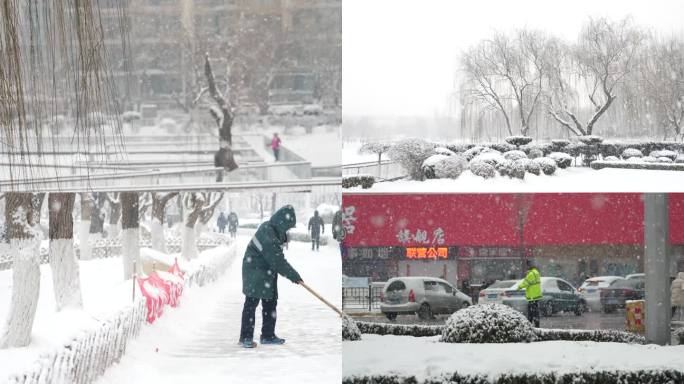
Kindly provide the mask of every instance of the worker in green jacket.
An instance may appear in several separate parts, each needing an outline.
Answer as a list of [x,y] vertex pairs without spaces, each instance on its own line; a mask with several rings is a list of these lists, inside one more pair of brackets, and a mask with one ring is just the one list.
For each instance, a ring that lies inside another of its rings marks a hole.
[[287,231],[295,226],[296,220],[294,208],[290,205],[286,205],[275,212],[270,220],[261,224],[249,244],[244,255],[242,267],[243,292],[245,299],[242,315],[241,333],[239,343],[246,348],[252,348],[257,345],[253,340],[256,308],[261,300],[262,306],[262,327],[260,340],[262,344],[283,344],[286,340],[275,336],[276,310],[278,294],[277,289],[277,275],[279,274],[298,284],[303,281],[300,275],[285,259],[283,251],[283,244],[287,242]]
[[533,264],[532,260],[527,260],[526,263],[528,271],[526,276],[518,286],[518,290],[525,289],[525,294],[527,302],[527,318],[536,327],[540,327],[540,315],[539,302],[542,298],[541,281],[541,276],[539,271]]

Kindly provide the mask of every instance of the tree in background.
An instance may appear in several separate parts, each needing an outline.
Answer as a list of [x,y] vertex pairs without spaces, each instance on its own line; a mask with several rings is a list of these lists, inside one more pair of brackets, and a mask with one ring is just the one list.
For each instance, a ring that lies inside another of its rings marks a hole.
[[49,216],[49,237],[50,241],[49,258],[53,282],[56,306],[58,311],[66,307],[73,307],[78,308],[82,307],[82,300],[80,284],[79,265],[74,253],[73,234],[73,209],[76,195],[72,193],[50,193],[48,198]]

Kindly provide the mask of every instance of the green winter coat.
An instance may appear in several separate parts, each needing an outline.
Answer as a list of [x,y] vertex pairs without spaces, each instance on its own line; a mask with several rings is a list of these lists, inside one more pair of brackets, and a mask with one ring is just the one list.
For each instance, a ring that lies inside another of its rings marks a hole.
[[277,274],[281,275],[296,283],[302,281],[300,275],[286,260],[283,253],[283,245],[287,240],[287,231],[295,226],[296,222],[295,212],[292,206],[288,205],[279,209],[268,221],[261,224],[249,244],[244,255],[242,267],[243,293],[248,297],[264,299],[277,299]]
[[528,301],[533,301],[538,300],[542,298],[541,282],[541,278],[540,273],[536,267],[531,267],[526,276],[521,283],[517,289],[525,289],[525,296]]

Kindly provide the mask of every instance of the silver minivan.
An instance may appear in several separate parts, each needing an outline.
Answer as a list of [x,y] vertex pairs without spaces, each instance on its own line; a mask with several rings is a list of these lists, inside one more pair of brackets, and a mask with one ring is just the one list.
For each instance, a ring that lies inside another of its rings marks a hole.
[[432,318],[434,314],[449,314],[473,304],[471,298],[459,291],[446,281],[442,279],[430,277],[397,277],[387,281],[383,289],[381,300],[381,312],[390,320],[394,320],[400,314],[416,314],[423,320]]

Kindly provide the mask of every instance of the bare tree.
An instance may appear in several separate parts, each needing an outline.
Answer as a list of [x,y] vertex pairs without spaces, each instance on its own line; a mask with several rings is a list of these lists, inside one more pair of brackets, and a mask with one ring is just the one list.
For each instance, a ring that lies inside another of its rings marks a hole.
[[90,193],[80,193],[81,214],[79,230],[79,242],[80,260],[88,260],[92,259],[92,248],[90,242],[90,236],[91,219],[94,206],[94,202]]
[[108,204],[110,209],[109,220],[109,238],[115,238],[119,236],[120,232],[120,227],[121,211],[122,209],[118,191],[114,193],[106,193],[104,196]]
[[648,47],[645,51],[644,56],[640,63],[640,77],[645,96],[653,107],[656,115],[660,117],[659,122],[667,130],[673,132],[676,141],[679,137],[684,139],[682,128],[684,121],[684,44],[681,40],[671,39],[661,42],[651,38]]
[[80,284],[79,265],[74,253],[73,238],[73,210],[75,198],[75,193],[50,193],[48,198],[49,214],[49,233],[50,243],[49,258],[52,274],[56,306],[58,311],[66,307],[82,308],[82,300]]
[[202,193],[187,193],[183,195],[183,204],[185,213],[184,224],[182,230],[182,245],[181,256],[186,259],[192,259],[197,257],[198,253],[196,242],[195,225],[201,214],[202,209],[206,203],[205,197]]
[[38,243],[35,238],[33,228],[33,218],[32,193],[16,193],[5,193],[6,206],[5,211],[6,235],[10,245],[10,250],[13,260],[13,274],[12,295],[10,309],[3,333],[0,337],[0,348],[22,347],[30,344],[30,336],[38,301],[40,284],[40,276]]
[[151,192],[152,204],[151,227],[151,234],[152,248],[161,252],[166,252],[163,226],[164,222],[166,206],[168,202],[179,194],[178,192],[164,193]]
[[138,193],[132,192],[121,192],[120,197],[122,208],[122,256],[124,276],[125,280],[133,277],[133,274],[141,270],[140,259],[139,236],[139,204]]
[[[560,124],[576,135],[592,135],[597,121],[610,108],[617,96],[616,88],[635,67],[635,58],[644,36],[642,32],[634,26],[629,18],[614,23],[604,18],[589,20],[582,30],[577,44],[570,46],[558,43],[552,55],[549,55],[551,61],[549,66],[555,69],[549,72],[550,91],[547,100],[547,112]],[[585,91],[589,103],[593,106],[593,112],[585,125],[581,123],[577,113],[583,105],[572,105],[568,102],[575,95]],[[575,76],[579,79],[581,87],[576,87],[571,80]]]

